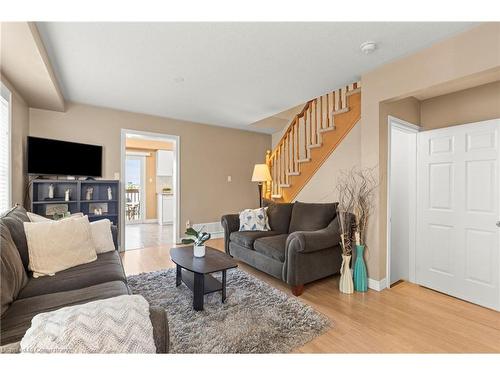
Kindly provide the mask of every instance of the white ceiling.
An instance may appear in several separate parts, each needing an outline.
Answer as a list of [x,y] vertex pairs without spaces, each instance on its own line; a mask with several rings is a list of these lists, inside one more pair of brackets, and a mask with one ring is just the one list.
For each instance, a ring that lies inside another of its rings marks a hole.
[[[360,79],[361,74],[387,62],[409,54],[472,27],[472,23],[220,23],[58,23],[50,22],[37,24],[66,99],[71,101],[216,125],[247,129],[253,123],[346,84]],[[377,42],[379,49],[371,55],[362,54],[358,46],[367,39]],[[252,130],[268,132],[272,130],[256,128]]]

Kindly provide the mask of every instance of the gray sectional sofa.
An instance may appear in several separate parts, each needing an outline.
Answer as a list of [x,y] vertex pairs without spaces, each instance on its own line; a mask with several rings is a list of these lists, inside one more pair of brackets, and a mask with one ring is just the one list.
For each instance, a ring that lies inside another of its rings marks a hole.
[[340,234],[336,209],[338,203],[275,203],[271,201],[265,201],[271,231],[239,231],[239,214],[224,215],[221,220],[225,236],[225,249],[226,253],[266,273],[284,281],[292,287],[293,294],[299,295],[303,292],[304,284],[338,273],[341,266]]
[[[28,267],[28,250],[23,222],[30,221],[25,210],[21,206],[17,206],[0,216],[1,276],[1,282],[0,286],[1,296],[0,345],[10,344],[20,341],[31,324],[31,319],[38,313],[55,310],[65,306],[74,305],[131,293],[127,285],[127,280],[118,251],[99,254],[96,261],[71,268],[57,273],[53,276],[48,276],[36,278],[31,277]],[[153,326],[154,338],[158,353],[168,353],[169,341],[168,321],[164,309],[150,307],[150,316]],[[113,228],[113,235],[116,247],[116,228]]]

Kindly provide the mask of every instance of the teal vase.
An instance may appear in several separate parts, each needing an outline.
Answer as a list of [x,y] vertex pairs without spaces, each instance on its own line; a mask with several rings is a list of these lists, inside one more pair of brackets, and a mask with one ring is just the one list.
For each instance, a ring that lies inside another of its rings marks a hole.
[[356,258],[354,266],[353,276],[354,280],[354,287],[355,291],[362,292],[366,292],[368,288],[367,283],[367,274],[366,267],[363,256],[364,256],[364,249],[365,249],[364,245],[356,245]]

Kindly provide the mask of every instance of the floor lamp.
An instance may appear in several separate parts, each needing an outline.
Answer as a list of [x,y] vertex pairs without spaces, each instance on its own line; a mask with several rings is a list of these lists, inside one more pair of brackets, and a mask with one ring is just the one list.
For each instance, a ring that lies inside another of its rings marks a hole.
[[269,170],[268,166],[265,164],[256,164],[254,167],[253,173],[251,181],[254,182],[258,182],[259,198],[260,207],[262,207],[263,203],[262,194],[262,188],[263,182],[267,182],[272,180]]

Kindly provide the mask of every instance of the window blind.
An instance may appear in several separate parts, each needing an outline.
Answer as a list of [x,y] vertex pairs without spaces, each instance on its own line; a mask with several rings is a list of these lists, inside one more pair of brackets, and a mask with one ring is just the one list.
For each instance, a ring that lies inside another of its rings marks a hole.
[[10,161],[10,92],[1,84],[0,107],[0,182],[0,212],[6,211],[10,206],[10,188],[11,184]]

